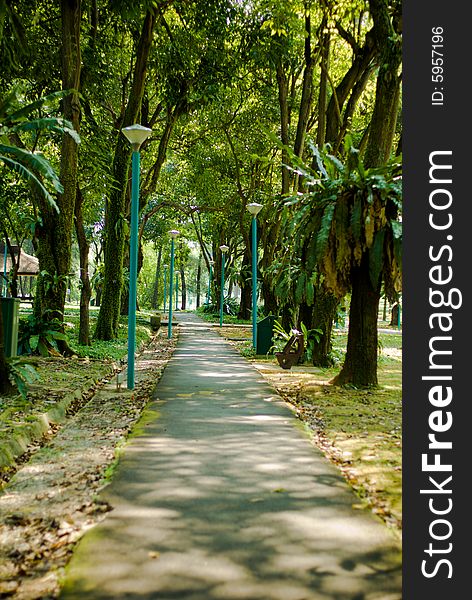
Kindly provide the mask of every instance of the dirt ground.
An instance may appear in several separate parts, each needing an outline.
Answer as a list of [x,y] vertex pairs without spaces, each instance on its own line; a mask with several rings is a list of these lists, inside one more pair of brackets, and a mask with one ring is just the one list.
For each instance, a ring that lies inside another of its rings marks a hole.
[[81,410],[61,427],[49,432],[49,439],[11,479],[0,496],[0,597],[21,600],[32,600],[56,598],[59,592],[61,577],[75,543],[85,531],[104,517],[109,507],[99,501],[98,495],[113,473],[120,447],[133,426],[138,419],[175,347],[177,336],[170,340],[160,334],[141,354],[136,363],[136,384],[134,392],[124,389],[126,382],[118,389],[116,378],[104,385]]

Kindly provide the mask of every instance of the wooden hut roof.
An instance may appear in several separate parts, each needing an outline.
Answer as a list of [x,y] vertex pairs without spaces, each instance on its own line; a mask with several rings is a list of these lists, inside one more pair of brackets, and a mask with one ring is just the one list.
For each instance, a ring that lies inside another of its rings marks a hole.
[[[19,249],[18,246],[14,246],[15,255],[18,256],[18,252],[20,252],[20,257],[18,275],[21,276],[33,276],[39,274],[39,260],[35,257]],[[4,274],[4,252],[3,248],[0,248],[0,273]],[[12,267],[12,262],[9,254],[7,251],[6,270],[8,274]]]

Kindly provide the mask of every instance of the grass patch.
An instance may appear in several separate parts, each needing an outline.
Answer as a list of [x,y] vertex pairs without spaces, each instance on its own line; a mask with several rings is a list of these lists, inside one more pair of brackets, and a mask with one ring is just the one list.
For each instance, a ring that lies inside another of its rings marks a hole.
[[[83,346],[78,343],[79,319],[79,309],[68,307],[65,312],[64,319],[66,326],[65,330],[69,338],[71,347],[79,357],[86,357],[98,359],[109,359],[117,361],[127,355],[127,343],[128,333],[127,316],[121,316],[118,331],[118,338],[115,340],[105,341],[93,339],[91,346]],[[151,336],[151,330],[149,320],[149,313],[145,312],[137,313],[136,324],[136,346],[138,348],[149,340]],[[99,309],[95,307],[90,309],[90,326],[92,335]]]
[[[71,348],[79,358],[84,358],[112,360],[117,361],[127,355],[128,317],[124,315],[120,317],[117,339],[108,341],[97,340],[93,338],[93,334],[100,307],[89,307],[90,320],[91,346],[86,346],[80,345],[78,340],[80,315],[78,306],[65,305],[64,317],[65,333],[67,334]],[[147,311],[141,311],[137,313],[136,322],[136,344],[138,348],[149,340],[151,336],[151,331],[149,318],[152,313]],[[32,309],[23,305],[20,312],[20,319],[25,318],[32,313]]]
[[[205,312],[204,308],[200,308],[195,312],[199,317],[210,323],[219,323],[220,319],[219,313]],[[224,324],[251,324],[251,320],[247,320],[239,319],[237,316],[233,315],[224,314],[223,320]]]
[[[24,362],[33,366],[39,376],[38,380],[28,384],[27,399],[16,396],[0,396],[0,444],[11,435],[13,428],[30,422],[36,415],[48,412],[68,394],[81,390],[84,393],[93,391],[95,383],[112,374],[117,362],[127,356],[127,316],[121,317],[118,338],[111,341],[92,340],[92,346],[83,346],[78,343],[79,307],[67,306],[64,315],[65,331],[68,337],[70,346],[77,356],[65,358],[61,356],[29,356],[19,357],[20,363]],[[152,334],[147,313],[141,312],[137,317],[136,339],[138,348],[149,341]],[[91,308],[90,313],[91,330],[93,331],[99,308]],[[24,318],[31,314],[32,308],[21,306],[20,318]]]
[[392,385],[393,373],[388,378],[390,384],[387,388],[381,384],[378,389],[366,391],[345,389],[328,385],[304,389],[303,398],[299,404],[302,412],[307,409],[316,415],[316,431],[330,446],[329,453],[332,459],[340,466],[360,496],[368,502],[378,514],[400,528],[402,519],[401,492],[402,459],[401,452],[401,396],[400,385]]

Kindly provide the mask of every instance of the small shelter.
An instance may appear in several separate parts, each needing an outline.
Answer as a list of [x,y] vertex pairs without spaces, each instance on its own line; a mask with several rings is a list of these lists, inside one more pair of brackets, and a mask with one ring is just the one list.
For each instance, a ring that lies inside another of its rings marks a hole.
[[[19,279],[19,288],[20,296],[31,298],[34,280],[32,279],[39,274],[39,260],[34,256],[25,253],[18,245],[12,246],[16,263],[19,254],[19,266],[17,274]],[[6,266],[5,263],[5,245],[3,242],[0,246],[0,276],[2,283],[2,290],[4,285],[4,275],[8,275],[12,268],[12,262],[10,254],[7,247],[6,256]]]

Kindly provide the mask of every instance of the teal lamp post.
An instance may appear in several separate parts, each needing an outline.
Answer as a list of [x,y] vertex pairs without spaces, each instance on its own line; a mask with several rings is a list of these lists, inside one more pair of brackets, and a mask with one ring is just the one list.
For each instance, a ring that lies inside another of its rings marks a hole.
[[209,279],[208,283],[207,300],[207,305],[211,304],[210,303],[211,288],[211,284],[213,272],[213,268],[214,262],[213,260],[209,260],[210,269],[209,270]]
[[4,269],[2,281],[2,297],[6,297],[8,288],[7,279],[7,245],[5,241],[4,248]]
[[229,247],[225,245],[221,245],[220,248],[222,254],[221,259],[222,259],[221,278],[221,282],[220,305],[220,327],[222,327],[223,321],[224,294],[225,272],[225,255],[229,248]]
[[179,286],[178,288],[179,280],[179,276],[177,272],[176,274],[176,279],[175,277],[176,283],[176,292],[175,297],[176,295],[175,304],[175,310],[178,310],[178,300]]
[[139,196],[140,162],[140,148],[142,144],[151,134],[152,130],[135,123],[134,125],[123,128],[122,132],[131,144],[132,148],[132,182],[131,205],[130,250],[129,287],[128,335],[128,357],[127,380],[127,388],[133,391],[135,383],[135,361],[136,339],[136,312],[137,278],[138,240]]
[[168,339],[172,338],[172,321],[173,313],[172,315],[173,307],[173,286],[174,270],[175,248],[175,240],[180,233],[178,230],[170,230],[169,234],[171,238],[171,253],[170,270],[169,279],[170,283],[169,298],[169,304],[168,327]]
[[164,308],[163,306],[164,314],[166,311],[167,291],[167,271],[168,265],[164,265]]
[[253,346],[256,350],[257,340],[257,266],[258,262],[257,249],[257,216],[262,208],[262,205],[254,202],[247,205],[246,207],[252,216],[252,328]]

